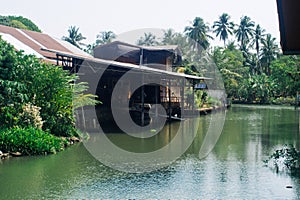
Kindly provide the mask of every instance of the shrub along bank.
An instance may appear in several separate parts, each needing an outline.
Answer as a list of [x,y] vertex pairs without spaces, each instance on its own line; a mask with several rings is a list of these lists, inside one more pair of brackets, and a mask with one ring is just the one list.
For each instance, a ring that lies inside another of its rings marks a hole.
[[63,140],[57,137],[68,137],[77,136],[77,131],[75,127],[75,121],[73,113],[73,102],[80,101],[82,107],[86,99],[89,105],[96,102],[93,95],[78,95],[78,92],[82,93],[84,89],[81,83],[78,88],[74,83],[77,78],[75,75],[71,75],[60,67],[45,63],[39,59],[32,55],[26,55],[20,51],[15,51],[14,47],[0,38],[0,139],[0,150],[5,151],[20,151],[25,154],[31,155],[36,154],[53,153],[63,148]]
[[64,139],[57,137],[42,130],[31,127],[24,128],[20,128],[16,127],[18,128],[4,129],[0,130],[0,145],[3,152],[19,152],[23,155],[44,155],[50,153],[55,153],[64,149]]

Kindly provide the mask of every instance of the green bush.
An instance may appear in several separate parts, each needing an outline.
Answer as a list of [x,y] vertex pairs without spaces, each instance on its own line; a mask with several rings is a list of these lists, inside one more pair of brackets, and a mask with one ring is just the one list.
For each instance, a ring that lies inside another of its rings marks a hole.
[[211,97],[209,96],[207,101],[210,106],[221,106],[222,104],[221,100],[217,99],[218,98]]
[[[39,59],[32,55],[24,55],[23,52],[16,52],[13,46],[4,41],[0,37],[0,123],[1,127],[11,128],[16,126],[21,127],[26,127],[36,125],[46,131],[57,136],[69,136],[76,135],[76,130],[74,125],[73,106],[73,94],[74,88],[72,84],[76,79],[76,75],[71,75],[60,67],[41,62]],[[31,113],[24,113],[24,105],[26,108],[26,105],[32,105],[32,108],[39,108],[39,113],[34,118]],[[36,124],[37,121],[44,122]]]
[[272,100],[272,104],[279,105],[291,105],[295,104],[295,100],[296,101],[294,97],[280,97]]
[[49,153],[55,153],[62,150],[64,147],[64,140],[48,133],[40,129],[37,129],[30,127],[26,128],[18,128],[4,129],[0,130],[0,149],[5,152],[19,152],[25,155],[43,155]]

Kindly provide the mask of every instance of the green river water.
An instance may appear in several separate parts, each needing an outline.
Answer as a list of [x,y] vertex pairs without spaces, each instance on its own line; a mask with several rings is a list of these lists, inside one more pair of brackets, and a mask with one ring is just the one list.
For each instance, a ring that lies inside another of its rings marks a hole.
[[[265,166],[263,162],[272,153],[275,148],[285,144],[292,144],[300,150],[299,116],[300,112],[291,107],[235,105],[227,111],[223,131],[216,145],[210,154],[205,158],[200,160],[198,157],[199,147],[203,139],[203,135],[206,130],[210,115],[201,116],[199,120],[200,125],[195,140],[186,153],[169,166],[151,172],[138,174],[121,172],[105,166],[95,159],[86,149],[82,143],[73,146],[55,155],[45,156],[12,158],[0,161],[0,199],[141,199],[300,199],[300,177],[294,177],[285,172],[277,173],[273,168]],[[166,126],[158,138],[152,137],[158,145],[162,145],[172,137],[172,130],[178,128],[178,121]],[[124,146],[135,152],[135,146],[130,146],[131,140],[122,134],[114,134],[110,136],[119,146]],[[286,188],[289,184],[293,188]]]

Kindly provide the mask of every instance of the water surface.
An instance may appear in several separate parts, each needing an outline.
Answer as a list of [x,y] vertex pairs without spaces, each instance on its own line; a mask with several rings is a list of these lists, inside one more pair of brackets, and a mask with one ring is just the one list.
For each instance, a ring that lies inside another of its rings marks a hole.
[[[56,199],[176,199],[300,199],[300,178],[294,177],[286,173],[277,173],[268,167],[264,166],[263,160],[267,159],[274,149],[284,144],[292,144],[300,150],[299,112],[290,107],[256,106],[233,106],[227,113],[223,131],[213,151],[204,159],[200,160],[197,156],[210,121],[211,115],[201,116],[199,120],[200,126],[194,142],[185,154],[168,167],[148,173],[132,174],[117,171],[105,166],[91,156],[82,144],[75,145],[65,151],[55,155],[36,157],[23,157],[0,161],[0,199],[39,199],[43,198]],[[153,139],[156,148],[166,145],[178,128],[178,122],[166,126],[163,133]],[[133,142],[122,134],[114,134],[110,136],[119,146],[125,146]],[[151,147],[141,147],[127,146],[132,151],[144,151]],[[292,189],[285,188],[290,184]]]

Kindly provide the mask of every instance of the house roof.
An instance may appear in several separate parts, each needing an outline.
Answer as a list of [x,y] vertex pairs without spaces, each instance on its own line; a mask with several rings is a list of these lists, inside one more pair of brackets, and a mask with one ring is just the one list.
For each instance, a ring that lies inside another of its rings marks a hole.
[[101,45],[96,46],[94,49],[96,49],[110,46],[117,45],[131,47],[137,49],[155,50],[171,50],[169,51],[173,50],[173,51],[178,49],[180,51],[177,45],[170,45],[154,46],[141,46],[135,45],[120,41],[113,41],[113,42]]
[[300,1],[298,0],[277,0],[277,4],[279,20],[279,23],[281,43],[283,54],[300,54],[300,15],[299,11],[300,5]]
[[[52,37],[47,34],[25,30],[18,29],[6,26],[0,25],[0,34],[3,39],[7,41],[11,44],[18,50],[23,50],[27,54],[32,54],[38,57],[43,59],[47,62],[53,63],[57,59],[57,55],[69,57],[87,61],[100,64],[111,65],[129,69],[134,69],[139,71],[143,71],[148,73],[168,75],[168,76],[179,77],[196,80],[209,80],[210,78],[194,76],[181,73],[172,72],[158,69],[154,69],[149,67],[136,65],[136,64],[117,62],[117,61],[95,58],[87,53],[80,50],[66,42]],[[179,48],[173,45],[169,46],[144,47],[138,46],[117,41],[112,43],[131,49],[134,49],[140,51],[140,49],[144,49],[150,51],[176,51],[180,52]],[[103,48],[104,45],[100,46]],[[108,46],[112,44],[107,44]]]
[[174,77],[178,77],[190,79],[195,80],[211,80],[211,78],[195,76],[182,73],[172,72],[164,70],[151,68],[150,67],[137,65],[130,63],[125,63],[111,60],[107,60],[98,58],[82,56],[83,55],[78,55],[66,52],[59,51],[51,49],[43,49],[43,51],[54,53],[59,56],[63,56],[77,59],[104,65],[111,66],[109,65],[114,66],[141,71],[148,73],[154,74],[165,75]]
[[101,45],[100,45],[94,48],[94,57],[102,59],[113,60],[117,60],[121,57],[124,57],[132,59],[136,64],[139,63],[140,59],[141,51],[143,50],[144,57],[155,58],[158,60],[168,57],[172,55],[176,55],[177,59],[177,62],[180,62],[182,53],[180,49],[177,45],[155,46],[142,46],[134,45],[127,43],[119,41],[115,41],[107,44]]
[[70,53],[76,53],[81,55],[88,56],[88,54],[78,49],[73,47],[69,44],[62,40],[52,37],[47,34],[26,30],[18,29],[11,27],[0,25],[0,34],[2,38],[14,46],[18,50],[23,50],[27,54],[33,54],[40,58],[47,59],[56,59],[56,53],[46,52],[40,49],[45,48],[53,49]]

